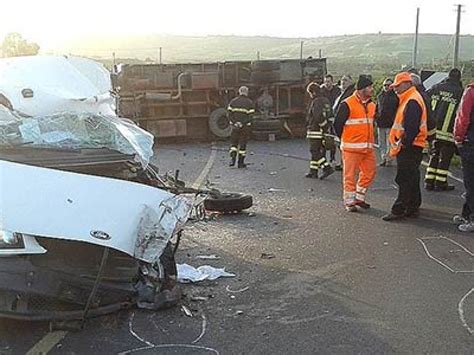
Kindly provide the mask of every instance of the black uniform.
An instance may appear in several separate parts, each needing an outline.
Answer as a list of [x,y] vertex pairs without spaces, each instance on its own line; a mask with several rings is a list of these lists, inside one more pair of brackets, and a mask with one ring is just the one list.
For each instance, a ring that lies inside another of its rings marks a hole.
[[228,107],[228,113],[230,124],[232,125],[230,154],[231,158],[231,166],[234,166],[236,161],[238,155],[238,167],[245,167],[244,160],[245,160],[247,143],[251,132],[251,127],[253,119],[253,115],[255,112],[253,101],[246,96],[241,95],[231,100]]
[[332,116],[332,112],[330,102],[326,97],[317,97],[312,100],[309,107],[307,115],[307,138],[309,142],[311,155],[310,170],[308,177],[317,177],[318,173],[318,169],[323,169],[324,172],[331,168],[325,157],[326,150],[323,143],[325,132],[326,134],[329,126],[328,119]]
[[431,98],[431,106],[433,119],[436,123],[436,133],[434,141],[434,146],[431,153],[429,165],[425,178],[425,188],[430,189],[435,188],[439,190],[444,190],[448,189],[448,176],[450,163],[452,158],[456,151],[453,132],[456,114],[463,92],[461,82],[450,79],[447,80],[435,86],[427,92]]

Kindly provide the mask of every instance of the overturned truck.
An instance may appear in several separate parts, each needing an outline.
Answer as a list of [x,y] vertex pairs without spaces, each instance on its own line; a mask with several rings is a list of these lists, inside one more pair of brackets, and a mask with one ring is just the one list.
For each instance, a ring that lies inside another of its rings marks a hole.
[[310,81],[322,81],[327,69],[325,58],[302,60],[275,60],[188,64],[117,65],[113,76],[114,87],[118,95],[118,111],[121,116],[131,118],[142,127],[161,139],[182,140],[209,140],[229,137],[230,128],[226,113],[226,108],[229,102],[237,93],[239,87],[244,84],[250,88],[250,96],[256,104],[256,113],[253,129],[254,139],[267,139],[269,135],[301,135],[304,130],[304,116],[306,103],[305,88]]

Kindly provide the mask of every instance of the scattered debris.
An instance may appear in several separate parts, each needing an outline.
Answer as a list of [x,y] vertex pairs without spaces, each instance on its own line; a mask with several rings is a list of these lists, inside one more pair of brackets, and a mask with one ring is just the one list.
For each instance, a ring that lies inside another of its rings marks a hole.
[[226,289],[227,292],[234,293],[239,293],[244,292],[250,289],[249,288],[248,286],[244,288],[237,290],[231,290],[229,286],[227,286]]
[[204,302],[208,300],[208,297],[198,296],[193,296],[189,299],[193,302],[198,302],[202,301]]
[[193,317],[193,314],[189,308],[184,305],[183,306],[182,304],[181,309],[185,314],[185,315],[189,317]]
[[256,217],[256,213],[252,212],[249,212],[248,215],[248,217]]
[[272,193],[285,192],[286,192],[286,190],[279,188],[270,188],[269,187],[268,192]]
[[182,283],[193,282],[198,282],[206,280],[215,280],[221,277],[235,277],[236,275],[225,271],[225,268],[215,268],[211,266],[206,265],[196,268],[187,264],[177,264],[178,276],[178,281]]
[[200,255],[196,256],[196,259],[203,260],[219,260],[220,258],[220,257],[214,254],[210,255]]
[[261,259],[272,259],[276,257],[275,254],[271,253],[262,253],[261,255]]
[[384,246],[388,246],[390,244],[388,242],[384,242],[383,244]]
[[275,176],[277,175],[277,172],[270,172],[270,174],[268,175]]
[[198,342],[202,339],[206,332],[207,326],[207,321],[206,317],[204,313],[201,314],[202,322],[202,329],[200,334],[193,342],[192,340],[192,344],[196,344]]
[[242,315],[245,313],[243,311],[239,310],[237,312],[236,310],[236,315]]

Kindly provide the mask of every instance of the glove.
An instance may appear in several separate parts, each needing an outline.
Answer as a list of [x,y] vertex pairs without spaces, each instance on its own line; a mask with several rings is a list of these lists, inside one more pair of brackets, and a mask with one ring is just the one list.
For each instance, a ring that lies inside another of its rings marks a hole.
[[238,128],[242,128],[243,126],[244,125],[240,122],[236,122],[232,125],[234,125],[234,127]]

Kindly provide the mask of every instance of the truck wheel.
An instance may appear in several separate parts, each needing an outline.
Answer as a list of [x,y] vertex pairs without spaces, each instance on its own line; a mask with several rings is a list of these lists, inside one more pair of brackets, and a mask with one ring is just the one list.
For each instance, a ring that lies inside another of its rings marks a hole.
[[216,109],[210,114],[208,123],[209,129],[215,136],[222,138],[226,138],[230,137],[232,129],[227,116],[227,110],[223,108]]
[[280,62],[276,61],[254,61],[251,63],[251,67],[252,71],[272,71],[279,70],[280,68]]
[[282,126],[282,122],[277,119],[273,119],[275,120],[257,120],[253,123],[252,127],[254,131],[275,131],[279,132],[281,130]]
[[249,195],[245,195],[237,193],[223,193],[213,194],[211,193],[204,201],[204,206],[206,210],[227,213],[239,212],[245,209],[250,208],[253,204],[253,198]]

